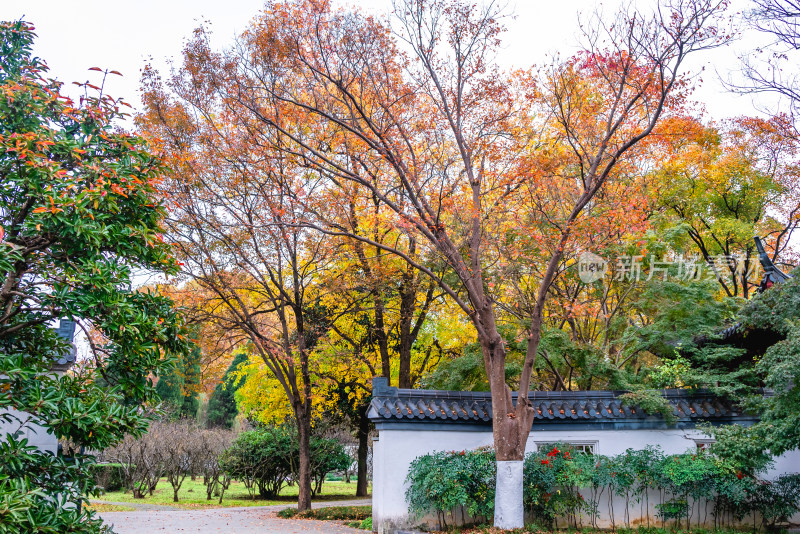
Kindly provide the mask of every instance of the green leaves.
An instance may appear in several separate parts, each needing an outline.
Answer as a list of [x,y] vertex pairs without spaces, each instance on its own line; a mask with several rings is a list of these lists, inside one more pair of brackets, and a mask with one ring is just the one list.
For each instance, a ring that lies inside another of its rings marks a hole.
[[[144,140],[113,128],[113,121],[120,116],[119,102],[105,95],[89,95],[78,105],[59,93],[62,84],[46,77],[46,65],[30,55],[34,36],[32,25],[24,22],[0,22],[0,272],[0,409],[6,421],[12,418],[9,408],[25,414],[17,423],[36,423],[54,436],[67,439],[78,448],[103,449],[120,440],[126,433],[141,434],[147,426],[141,407],[155,398],[150,378],[174,357],[188,351],[188,336],[170,300],[153,291],[132,290],[132,272],[175,274],[178,267],[169,246],[160,239],[160,223],[165,214],[155,186],[166,169],[161,160],[150,154]],[[0,436],[0,451],[11,460],[0,468],[0,532],[99,532],[104,529],[93,515],[78,511],[78,504],[94,487],[84,471],[92,459],[78,454],[69,458],[41,453],[10,436]],[[52,323],[68,316],[92,332],[93,364],[61,376],[52,370],[56,357],[72,349],[51,330]]]
[[[299,444],[296,430],[287,424],[277,427],[261,428],[241,433],[220,458],[220,466],[231,477],[246,481],[248,487],[257,487],[262,498],[274,498],[290,475],[296,480],[298,476],[299,464]],[[310,440],[309,453],[311,465],[311,474],[316,483],[316,488],[320,489],[326,474],[332,471],[345,469],[352,463],[352,459],[347,455],[342,445],[337,440],[312,436]]]
[[62,458],[41,451],[23,441],[10,436],[0,443],[0,452],[5,460],[0,469],[0,533],[27,533],[58,534],[66,532],[98,533],[111,531],[96,517],[95,512],[89,512],[84,508],[80,510],[74,505],[82,500],[82,496],[90,492],[93,485],[86,473],[86,468],[94,462],[89,458]]
[[[756,512],[770,525],[795,513],[800,503],[800,475],[785,475],[771,483],[756,479],[754,474],[768,467],[763,463],[757,466],[747,459],[725,460],[703,451],[667,455],[657,446],[638,450],[630,449],[613,457],[578,453],[569,444],[555,443],[525,457],[523,483],[524,502],[531,518],[541,524],[553,526],[561,519],[576,527],[578,515],[585,514],[594,527],[600,510],[608,506],[608,513],[623,516],[623,511],[614,509],[613,495],[622,496],[627,506],[647,500],[653,503],[663,519],[685,519],[694,501],[714,501],[717,511],[733,510],[738,520]],[[470,451],[437,452],[417,458],[412,462],[407,479],[410,485],[406,493],[410,511],[418,516],[436,512],[441,520],[461,506],[472,516],[488,519],[494,514],[495,457],[491,448]]]
[[439,452],[417,458],[411,464],[406,480],[411,483],[406,493],[410,511],[418,516],[431,512],[439,513],[440,517],[458,507],[463,507],[470,515],[487,519],[493,515],[495,491],[496,465],[494,451],[486,448],[464,451]]

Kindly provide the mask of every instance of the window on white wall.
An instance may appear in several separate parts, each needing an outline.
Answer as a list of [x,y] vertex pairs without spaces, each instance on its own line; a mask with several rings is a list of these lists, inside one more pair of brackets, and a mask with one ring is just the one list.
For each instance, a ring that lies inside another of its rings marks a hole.
[[[592,455],[596,454],[598,441],[562,441],[564,442],[558,442],[559,447],[566,447],[573,454],[583,454]],[[542,452],[549,452],[558,444],[555,442],[542,442],[536,441],[537,451]]]
[[704,450],[708,449],[709,446],[715,442],[715,440],[711,439],[695,439],[696,447],[698,451]]

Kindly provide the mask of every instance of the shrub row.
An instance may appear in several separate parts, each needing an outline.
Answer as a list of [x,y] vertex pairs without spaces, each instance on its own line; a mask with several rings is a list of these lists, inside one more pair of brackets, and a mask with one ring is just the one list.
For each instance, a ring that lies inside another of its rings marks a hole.
[[[121,489],[132,490],[134,497],[141,498],[153,493],[164,476],[173,487],[173,500],[178,503],[178,492],[187,476],[203,476],[208,501],[216,494],[221,504],[225,492],[233,479],[242,481],[254,499],[257,494],[262,498],[276,498],[284,484],[297,479],[299,467],[299,444],[296,432],[291,426],[267,427],[244,432],[234,438],[233,432],[219,429],[201,429],[181,421],[173,422],[158,421],[152,424],[148,433],[139,437],[127,436],[119,444],[104,451],[101,458],[105,463],[93,467],[92,475],[97,484],[107,492]],[[342,444],[334,439],[313,436],[310,441],[312,481],[312,496],[320,493],[326,474],[348,469],[353,462]]]
[[291,518],[298,517],[307,519],[328,520],[357,520],[362,521],[371,517],[371,506],[337,506],[323,507],[310,510],[300,511],[293,507],[280,510],[277,515],[283,518]]
[[[299,477],[299,443],[296,432],[292,427],[286,425],[278,427],[266,427],[241,433],[220,457],[221,468],[231,477],[242,481],[253,496],[256,491],[263,498],[276,498],[286,481],[295,480]],[[313,486],[312,495],[318,494],[328,473],[347,469],[352,462],[343,445],[334,439],[312,436],[310,440],[310,455]]]
[[[798,511],[800,503],[800,475],[785,475],[772,482],[761,480],[705,452],[665,455],[658,446],[636,451],[632,449],[613,457],[575,453],[567,445],[557,444],[548,450],[529,454],[524,461],[524,503],[532,520],[550,528],[560,524],[578,527],[589,525],[596,527],[602,505],[607,506],[613,528],[619,519],[630,527],[630,506],[636,502],[645,510],[649,527],[651,498],[662,526],[669,520],[689,528],[693,519],[697,523],[714,521],[715,527],[740,523],[747,518],[755,526],[768,527],[784,521]],[[442,525],[446,526],[447,516],[456,521],[459,510],[478,522],[488,522],[493,515],[496,471],[494,450],[487,448],[470,451],[440,452],[420,457],[412,462],[407,479],[410,484],[406,496],[411,512],[419,517],[431,513],[437,514]],[[624,502],[624,509],[614,510],[615,500]]]

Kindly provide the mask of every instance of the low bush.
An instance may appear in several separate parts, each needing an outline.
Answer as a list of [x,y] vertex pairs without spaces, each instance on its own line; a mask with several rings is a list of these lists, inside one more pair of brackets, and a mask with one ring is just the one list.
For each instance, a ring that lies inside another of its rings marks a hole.
[[[666,455],[657,447],[636,450],[630,449],[614,457],[575,453],[568,445],[557,444],[545,450],[530,454],[524,460],[523,499],[531,520],[548,528],[596,526],[601,509],[608,511],[613,528],[623,525],[630,528],[630,511],[635,502],[647,511],[646,522],[650,525],[650,499],[654,497],[657,516],[663,527],[668,521],[680,528],[689,528],[693,522],[712,520],[716,527],[729,527],[747,517],[764,528],[784,522],[800,509],[800,475],[785,475],[774,481],[761,480],[729,463],[702,451],[676,455]],[[476,522],[488,522],[493,515],[495,475],[494,453],[490,448],[471,451],[439,452],[417,458],[412,462],[407,480],[410,484],[406,496],[411,512],[418,516],[436,513],[442,526],[447,526],[447,518],[467,520],[467,515]],[[613,509],[619,501],[625,502],[623,511]]]
[[455,520],[457,511],[465,512],[473,517],[488,520],[493,514],[495,490],[496,464],[494,450],[487,448],[468,451],[440,452],[420,457],[412,462],[407,479],[411,484],[406,494],[411,511],[419,516],[436,512],[442,525],[446,525],[446,514],[450,514]]
[[[288,425],[278,427],[262,428],[241,433],[227,450],[220,456],[220,467],[231,478],[242,480],[249,489],[257,489],[260,497],[270,499],[278,495],[281,488],[287,481],[298,478],[299,458],[299,444],[295,429]],[[310,453],[312,481],[312,496],[320,493],[327,474],[333,471],[345,470],[353,460],[348,456],[343,445],[334,439],[312,436],[310,440]]]
[[94,478],[95,484],[106,492],[117,491],[123,489],[125,485],[125,466],[119,463],[105,463],[101,464],[95,464],[90,467],[90,472]]
[[295,508],[287,508],[279,511],[277,515],[282,518],[298,518],[324,520],[354,520],[363,521],[369,518],[371,524],[371,506],[330,506],[300,512]]
[[244,432],[239,435],[228,449],[220,456],[220,464],[224,472],[232,478],[242,480],[249,489],[257,489],[261,498],[269,499],[275,498],[291,473],[293,445],[292,435],[284,428],[269,428]]

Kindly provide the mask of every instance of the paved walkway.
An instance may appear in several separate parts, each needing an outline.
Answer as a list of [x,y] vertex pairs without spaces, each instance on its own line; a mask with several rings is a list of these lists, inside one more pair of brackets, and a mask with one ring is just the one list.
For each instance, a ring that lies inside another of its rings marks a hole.
[[[107,524],[113,525],[113,530],[118,534],[144,534],[164,532],[211,534],[270,534],[274,533],[299,534],[311,533],[328,534],[342,534],[361,533],[365,531],[344,526],[335,522],[278,518],[274,513],[291,505],[221,508],[197,510],[181,510],[164,506],[135,503],[144,506],[158,507],[158,509],[141,509],[131,512],[104,512],[100,514]],[[334,506],[359,506],[372,504],[368,498],[364,500],[330,501],[313,504],[314,508]],[[132,506],[132,503],[112,503]]]
[[143,502],[123,502],[99,500],[95,499],[90,499],[91,504],[117,505],[135,509],[137,511],[163,511],[180,509],[180,508],[173,506],[152,504]]

